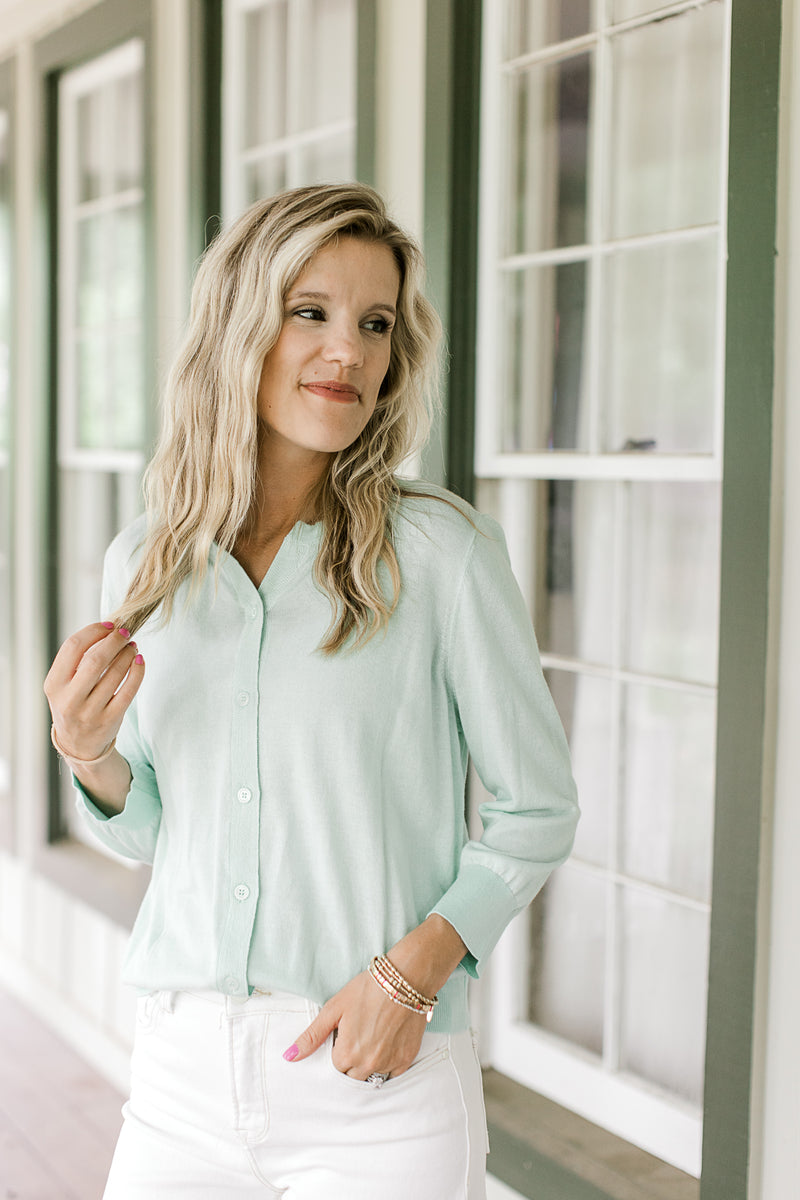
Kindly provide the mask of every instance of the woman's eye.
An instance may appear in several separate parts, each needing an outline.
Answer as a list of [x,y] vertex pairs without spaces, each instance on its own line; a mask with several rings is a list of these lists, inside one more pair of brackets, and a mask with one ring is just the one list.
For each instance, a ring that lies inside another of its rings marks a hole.
[[300,317],[304,319],[313,320],[324,320],[324,314],[322,310],[313,306],[305,306],[301,308],[293,310],[291,315]]
[[374,333],[383,334],[390,331],[391,327],[387,319],[381,318],[373,318],[364,323],[365,328]]

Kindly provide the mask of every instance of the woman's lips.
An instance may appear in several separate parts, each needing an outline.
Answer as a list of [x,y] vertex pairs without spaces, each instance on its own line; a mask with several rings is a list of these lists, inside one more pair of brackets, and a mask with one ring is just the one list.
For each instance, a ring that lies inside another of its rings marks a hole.
[[356,388],[351,385],[334,381],[321,381],[317,382],[308,382],[303,385],[305,389],[323,398],[337,402],[353,402],[359,400],[359,394]]

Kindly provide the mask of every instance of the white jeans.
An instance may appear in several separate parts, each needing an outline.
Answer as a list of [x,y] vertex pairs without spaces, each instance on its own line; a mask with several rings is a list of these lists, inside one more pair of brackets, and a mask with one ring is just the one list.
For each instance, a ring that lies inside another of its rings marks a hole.
[[307,1059],[288,1064],[281,1055],[319,1012],[317,1004],[286,993],[256,994],[242,1002],[214,993],[158,992],[139,999],[130,1097],[103,1200],[223,1200],[282,1197],[293,1200],[485,1200],[485,1166],[488,1147],[480,1071],[471,1033],[424,1034],[421,1052],[408,1071],[378,1088],[341,1074],[331,1062],[332,1039]]

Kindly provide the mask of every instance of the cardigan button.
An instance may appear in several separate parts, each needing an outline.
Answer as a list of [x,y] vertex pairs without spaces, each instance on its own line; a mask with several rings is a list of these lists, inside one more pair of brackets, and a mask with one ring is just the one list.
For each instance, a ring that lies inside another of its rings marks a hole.
[[240,691],[237,696],[237,701],[240,707],[245,707],[249,702],[250,697],[248,692],[244,691]]
[[237,798],[240,803],[244,804],[249,802],[252,797],[252,793],[250,789],[246,787],[241,787],[237,793]]
[[244,901],[250,896],[250,890],[248,886],[244,884],[238,884],[234,890],[235,898],[239,901]]

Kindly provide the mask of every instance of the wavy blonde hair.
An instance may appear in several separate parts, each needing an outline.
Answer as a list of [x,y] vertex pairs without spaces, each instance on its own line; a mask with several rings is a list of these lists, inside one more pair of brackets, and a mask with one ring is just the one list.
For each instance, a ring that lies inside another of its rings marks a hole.
[[[389,218],[380,195],[365,185],[347,184],[296,188],[255,204],[208,246],[196,274],[187,333],[165,385],[162,436],[145,478],[148,525],[140,564],[113,619],[133,632],[158,611],[168,621],[181,583],[191,576],[190,598],[195,594],[207,570],[212,541],[230,554],[253,513],[257,482],[257,396],[264,360],[276,343],[282,328],[286,294],[318,250],[340,237],[353,237],[388,246],[401,273],[396,321],[392,331],[390,361],[373,415],[356,441],[334,455],[313,502],[325,529],[315,566],[315,578],[331,600],[333,616],[320,648],[329,653],[339,650],[354,632],[356,646],[385,626],[400,596],[400,572],[392,541],[391,515],[398,499],[408,492],[394,475],[401,463],[426,440],[436,399],[436,366],[441,327],[437,314],[423,294],[424,263],[415,241]],[[388,569],[392,595],[386,596],[379,572],[381,562]]]

